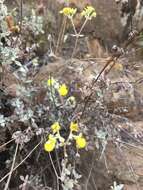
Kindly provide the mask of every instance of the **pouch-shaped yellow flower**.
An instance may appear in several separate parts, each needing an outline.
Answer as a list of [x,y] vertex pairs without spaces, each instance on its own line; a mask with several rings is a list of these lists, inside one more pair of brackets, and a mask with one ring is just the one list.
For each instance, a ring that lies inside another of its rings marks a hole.
[[79,149],[85,148],[87,143],[85,138],[79,135],[80,136],[78,136],[75,138],[76,142],[76,147]]
[[59,87],[58,91],[61,96],[66,96],[68,93],[68,89],[66,85],[64,84],[63,84]]
[[51,127],[51,128],[53,132],[54,133],[60,132],[58,131],[62,128],[61,127],[58,122],[55,122]]
[[48,79],[47,82],[48,87],[49,86],[53,86],[55,82],[55,79],[52,77]]
[[48,152],[49,152],[53,151],[56,145],[56,139],[53,138],[52,140],[52,138],[48,140],[44,145],[44,150]]
[[77,123],[71,122],[70,127],[71,132],[78,132],[79,128]]

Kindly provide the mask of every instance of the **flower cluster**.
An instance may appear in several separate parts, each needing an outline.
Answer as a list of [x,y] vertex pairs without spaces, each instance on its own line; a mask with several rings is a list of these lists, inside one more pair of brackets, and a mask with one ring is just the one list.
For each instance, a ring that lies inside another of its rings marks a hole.
[[61,127],[59,123],[60,122],[55,122],[55,123],[51,125],[52,135],[51,133],[48,137],[48,140],[45,142],[44,147],[45,151],[50,152],[54,150],[56,148],[72,144],[69,142],[72,140],[74,140],[76,144],[76,148],[79,149],[85,148],[87,143],[85,138],[84,138],[82,133],[80,133],[76,135],[73,133],[77,132],[75,133],[79,132],[79,127],[77,123],[73,122],[71,122],[69,129],[70,127],[70,133],[66,141],[60,134]]
[[69,18],[71,18],[76,14],[77,10],[76,8],[65,7],[59,12],[62,14],[68,17]]
[[[50,152],[54,150],[55,148],[64,147],[64,151],[65,150],[67,145],[71,145],[71,142],[74,141],[77,149],[81,149],[86,147],[86,140],[83,136],[82,133],[79,133],[79,128],[78,123],[72,121],[70,124],[69,128],[69,132],[70,131],[68,136],[66,139],[61,136],[60,131],[62,128],[59,122],[55,122],[51,125],[51,129],[52,133],[48,136],[48,140],[45,142],[44,147],[45,151]],[[64,97],[67,96],[69,91],[67,86],[63,83],[64,84],[60,84],[57,80],[52,77],[50,77],[47,81],[47,85],[49,89],[49,96],[51,92],[52,94],[52,96],[51,101],[53,97],[54,99],[58,106],[59,105],[61,104],[58,104],[61,99],[61,98],[58,101],[57,93],[61,96],[59,97]],[[76,101],[74,96],[71,96],[66,99],[62,99],[62,103],[65,107],[72,108],[76,106]],[[64,101],[65,100],[67,101]]]
[[67,88],[66,84],[61,84],[61,85],[52,77],[48,79],[47,83],[48,87],[51,87],[57,89],[58,92],[60,96],[66,96],[68,93],[68,86]]
[[59,130],[60,132],[61,127],[59,123],[57,122],[55,122],[55,123],[51,125],[52,134],[49,135],[48,139],[44,145],[44,147],[45,151],[50,152],[54,150],[56,146],[59,147],[59,146],[63,146],[63,145],[65,141],[66,140],[62,137],[61,136]]
[[82,133],[80,133],[77,135],[73,134],[76,132],[77,134],[79,132],[79,128],[78,123],[74,122],[71,122],[70,125],[70,131],[69,138],[67,139],[71,140],[75,140],[77,150],[78,149],[80,149],[85,148],[87,143],[86,144],[86,139],[84,138]]
[[[84,9],[81,13],[81,15],[85,17],[86,19],[90,20],[94,17],[96,17],[96,13],[94,7],[90,6],[88,6],[85,8]],[[76,14],[77,10],[76,8],[65,7],[59,12],[62,14],[66,16],[71,19],[72,19],[75,14]]]
[[94,7],[90,6],[88,6],[85,8],[84,9],[81,13],[81,15],[85,17],[86,19],[90,20],[94,17],[96,17],[96,13]]

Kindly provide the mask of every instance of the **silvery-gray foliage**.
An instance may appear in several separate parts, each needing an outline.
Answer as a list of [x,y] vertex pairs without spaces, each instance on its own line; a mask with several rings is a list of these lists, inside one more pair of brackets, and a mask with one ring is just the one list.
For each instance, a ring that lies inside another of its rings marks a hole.
[[25,122],[32,118],[33,116],[33,111],[29,108],[25,108],[25,106],[23,102],[23,101],[18,98],[14,98],[11,102],[12,106],[15,107],[15,112],[17,116],[18,116],[20,121]]
[[36,11],[32,9],[32,13],[30,18],[25,17],[24,19],[25,23],[29,28],[29,25],[32,31],[33,31],[34,35],[44,34],[43,25],[43,17],[41,16],[37,16],[35,12]]
[[5,127],[6,125],[7,120],[6,119],[3,115],[0,114],[0,125],[1,127]]
[[6,0],[0,0],[0,21],[2,21],[5,17],[7,14],[7,8],[4,4],[4,1]]
[[82,178],[81,177],[81,175],[80,175],[76,172],[75,168],[70,165],[72,164],[68,164],[68,163],[67,159],[63,159],[62,162],[62,171],[60,179],[61,179],[62,183],[63,190],[73,190],[75,185],[78,185],[78,179]]
[[117,182],[114,181],[113,186],[111,186],[111,189],[114,190],[123,190],[124,186],[125,185],[121,184],[117,185]]
[[3,64],[10,64],[14,62],[16,63],[14,64],[21,65],[19,61],[17,61],[19,50],[18,48],[14,48],[16,49],[9,47],[4,47],[2,48],[1,46],[0,50],[1,54],[1,57]]

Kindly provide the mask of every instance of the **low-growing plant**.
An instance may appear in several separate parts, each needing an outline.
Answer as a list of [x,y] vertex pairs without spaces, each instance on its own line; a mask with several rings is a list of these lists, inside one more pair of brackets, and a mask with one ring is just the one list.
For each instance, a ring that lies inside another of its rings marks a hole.
[[87,8],[86,6],[82,12],[81,11],[81,15],[84,19],[85,17],[85,20],[82,25],[78,33],[78,31],[77,31],[75,26],[74,23],[73,18],[76,14],[77,10],[76,8],[66,7],[65,7],[59,12],[68,18],[71,22],[72,26],[73,26],[74,34],[76,38],[74,47],[71,58],[73,58],[75,56],[78,43],[79,37],[80,37],[83,30],[88,21],[95,17],[96,17],[96,13],[94,8],[91,6],[87,6]]
[[[89,85],[84,84],[84,89],[74,81],[78,88],[78,92],[82,92],[86,96],[78,98],[74,95],[74,89],[73,84],[66,83],[64,77],[53,77],[50,73],[45,80],[38,85],[34,83],[34,77],[39,67],[39,58],[36,52],[38,44],[34,41],[36,36],[44,34],[43,23],[43,16],[37,16],[33,9],[31,16],[22,18],[20,23],[15,21],[15,18],[9,13],[5,4],[4,0],[0,0],[0,63],[2,67],[5,66],[14,70],[14,75],[18,80],[18,84],[16,84],[15,94],[11,95],[7,94],[8,91],[1,85],[0,89],[3,93],[3,95],[0,94],[0,127],[11,139],[0,146],[0,150],[4,147],[10,149],[10,157],[6,162],[6,166],[11,171],[0,179],[0,183],[7,179],[3,186],[4,190],[8,189],[13,172],[25,162],[24,171],[19,177],[22,182],[19,188],[23,189],[30,188],[58,190],[60,189],[67,190],[79,189],[79,183],[83,176],[79,169],[80,159],[84,151],[93,150],[95,153],[100,152],[100,161],[103,156],[105,159],[105,151],[109,141],[115,141],[117,147],[120,139],[119,129],[116,128],[113,120],[118,117],[108,111],[104,98],[104,93],[109,87],[109,81],[101,79],[96,87],[95,84],[102,74],[104,70],[109,63],[108,62],[102,70],[97,76],[97,78],[93,77],[93,84]],[[96,17],[96,11],[92,6],[88,6],[83,9],[80,14],[85,21],[78,32],[74,24],[74,18],[77,13],[77,9],[68,6],[63,8],[60,12],[66,20],[70,20],[74,31],[75,43],[71,58],[73,58],[76,54],[78,42],[84,28],[88,21]],[[124,185],[114,182],[110,189],[117,190],[122,190]],[[94,163],[93,161],[87,180],[86,187],[87,189]],[[32,171],[30,163],[37,165]],[[110,60],[114,63],[118,57],[114,57]],[[52,39],[49,33],[49,41]],[[28,40],[29,36],[34,38]],[[4,75],[8,74],[4,71]],[[34,148],[31,149],[34,143]],[[17,176],[20,174],[17,171]],[[78,97],[80,95],[76,92]],[[124,123],[128,122],[124,120]]]

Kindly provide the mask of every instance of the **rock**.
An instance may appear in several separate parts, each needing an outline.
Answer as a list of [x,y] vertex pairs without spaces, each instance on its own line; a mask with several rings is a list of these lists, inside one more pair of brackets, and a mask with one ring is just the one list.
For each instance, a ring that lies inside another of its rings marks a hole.
[[[135,184],[140,182],[142,188],[143,182],[143,162],[142,157],[140,157],[141,150],[138,148],[142,148],[141,147],[137,147],[137,148],[125,146],[125,148],[118,149],[118,146],[117,148],[111,145],[109,145],[109,146],[106,153],[107,153],[106,156],[109,170],[113,171],[114,169],[114,174],[117,178],[118,180],[122,181],[122,183],[126,184],[130,183]],[[114,152],[111,152],[112,151]]]
[[[100,1],[100,0],[93,1],[91,0],[91,4],[95,7],[97,13],[97,17],[91,21],[90,26],[90,28],[87,24],[87,28],[85,28],[89,33],[89,29],[90,30],[94,31],[94,35],[97,37],[100,37],[105,43],[111,47],[114,44],[119,43],[123,27],[121,24],[120,17],[120,13],[118,7],[115,2],[114,0],[110,0],[107,5],[107,1],[105,0]],[[115,19],[112,19],[113,18]]]
[[138,109],[137,108],[137,104],[134,93],[134,88],[132,84],[130,82],[128,78],[123,76],[123,78],[119,77],[115,78],[117,79],[117,82],[112,82],[115,80],[110,79],[111,81],[111,83],[105,92],[104,97],[105,97],[105,101],[109,110],[110,111],[120,115],[132,116],[136,114],[137,114]]
[[[110,113],[116,113],[116,114],[125,116],[131,118],[138,117],[142,115],[143,111],[142,107],[143,99],[143,88],[141,84],[136,85],[136,82],[134,85],[134,81],[135,79],[133,76],[132,78],[125,76],[124,71],[119,71],[118,68],[113,68],[107,76],[103,79],[106,84],[107,82],[107,86],[103,89],[104,100]],[[62,81],[65,81],[68,85],[75,84],[75,80],[78,87],[77,89],[82,88],[86,83],[89,87],[94,77],[95,79],[98,73],[99,73],[106,63],[106,59],[97,60],[93,61],[86,60],[82,61],[75,59],[74,59],[72,63],[71,60],[58,59],[58,60],[52,63],[50,63],[46,66],[43,66],[40,71],[35,77],[34,82],[36,84],[40,84],[45,83],[45,81],[49,78],[50,74],[56,78],[57,78]],[[122,60],[118,61],[123,65]],[[138,78],[138,74],[134,77]]]
[[[132,148],[127,146],[123,147],[120,149],[113,144],[112,143],[108,143],[108,144],[105,151],[105,160],[103,157],[99,162],[99,158],[101,154],[96,150],[95,149],[95,153],[87,152],[82,154],[80,166],[83,166],[80,168],[79,166],[81,173],[82,171],[83,176],[81,184],[81,188],[84,190],[89,189],[87,190],[100,189],[110,189],[110,188],[113,183],[113,179],[119,182],[119,184],[124,184],[126,190],[133,190],[138,188],[136,187],[140,187],[140,190],[142,190],[143,184],[143,160],[141,156],[140,157],[141,151],[137,148]],[[88,184],[87,186],[87,179],[89,179]],[[106,163],[105,161],[106,158]],[[91,171],[91,176],[90,174]]]
[[[126,190],[137,190],[137,185],[131,184],[133,185],[125,185],[124,188]],[[141,190],[141,186],[140,189]]]
[[129,0],[131,1],[117,0],[119,1],[114,0],[118,3],[118,5],[120,8],[121,21],[122,25],[124,28],[122,38],[124,40],[128,38],[128,34],[130,31],[131,30],[135,29],[139,30],[139,31],[143,29],[143,21],[142,23],[143,16],[142,12],[143,10],[142,1],[138,0]]

